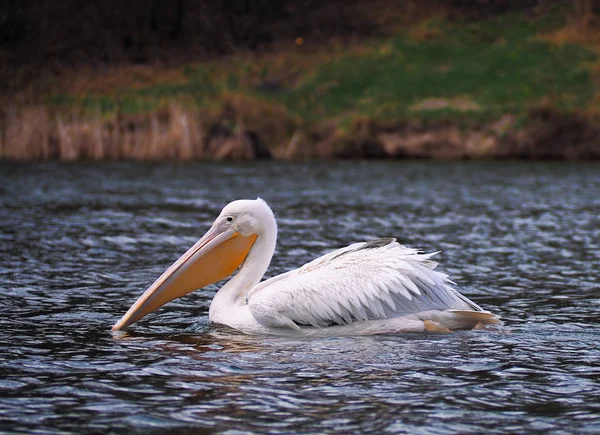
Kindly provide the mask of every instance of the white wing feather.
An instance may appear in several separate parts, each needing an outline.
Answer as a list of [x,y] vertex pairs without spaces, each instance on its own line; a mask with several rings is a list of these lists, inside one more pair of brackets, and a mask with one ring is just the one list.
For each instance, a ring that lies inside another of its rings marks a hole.
[[483,311],[480,307],[456,291],[447,275],[433,269],[438,265],[429,258],[436,254],[422,254],[416,250],[399,245],[394,239],[382,239],[351,245],[320,257],[299,268],[260,283],[248,293],[248,307],[257,321],[266,327],[286,327],[297,328],[301,325],[311,325],[317,327],[348,324],[357,321],[385,319],[432,310],[450,310]]

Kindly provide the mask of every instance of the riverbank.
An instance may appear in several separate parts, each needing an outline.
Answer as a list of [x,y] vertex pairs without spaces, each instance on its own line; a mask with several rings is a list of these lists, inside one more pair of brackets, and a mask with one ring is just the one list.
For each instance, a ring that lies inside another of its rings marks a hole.
[[595,48],[584,35],[596,32],[579,27],[563,12],[552,11],[541,14],[527,15],[505,14],[472,21],[451,20],[443,14],[428,17],[409,26],[401,26],[387,35],[343,43],[334,41],[315,45],[299,36],[287,44],[283,43],[261,52],[240,52],[220,58],[175,66],[126,64],[104,68],[79,68],[61,72],[60,76],[44,77],[3,96],[0,114],[0,159],[116,160],[210,159],[418,158],[457,159],[531,158],[536,159],[600,159],[600,95],[598,83],[600,66]]
[[[549,108],[531,109],[526,118],[508,114],[495,121],[464,127],[455,122],[414,120],[395,123],[386,123],[363,119],[356,120],[343,132],[334,121],[324,121],[314,126],[308,134],[298,128],[288,139],[286,130],[291,126],[276,116],[267,116],[262,119],[264,131],[246,128],[242,116],[238,124],[230,127],[224,121],[207,124],[199,112],[173,105],[167,108],[141,115],[118,115],[108,119],[85,119],[53,117],[42,107],[33,107],[23,111],[9,113],[3,138],[1,158],[22,160],[232,160],[276,159],[281,160],[316,159],[400,159],[409,158],[453,160],[460,159],[600,159],[600,126],[583,115],[561,113]],[[267,146],[258,131],[281,136],[283,142],[278,146]]]

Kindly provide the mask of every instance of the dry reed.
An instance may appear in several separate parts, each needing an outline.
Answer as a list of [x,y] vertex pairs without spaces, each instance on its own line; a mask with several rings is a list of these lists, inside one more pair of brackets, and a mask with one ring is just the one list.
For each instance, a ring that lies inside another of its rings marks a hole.
[[100,115],[83,117],[76,113],[64,114],[52,114],[42,106],[16,107],[12,106],[2,114],[0,150],[0,158],[22,160],[40,160],[55,159],[68,161],[81,160],[115,160],[119,159],[142,160],[159,160],[170,159],[185,160],[211,158],[205,153],[206,145],[205,127],[198,113],[184,109],[172,103],[165,109],[149,114],[130,116],[121,116],[117,114],[108,119],[103,119]]
[[289,141],[289,137],[296,127],[295,121],[287,115],[284,109],[275,104],[263,102],[232,93],[224,96],[221,108],[211,113],[173,103],[149,113],[123,115],[118,112],[109,117],[96,113],[83,115],[75,110],[68,112],[52,112],[42,105],[17,106],[13,105],[0,114],[0,158],[22,160],[44,160],[51,159],[68,161],[83,160],[207,160],[268,158],[273,154],[260,140],[264,140],[275,150]]

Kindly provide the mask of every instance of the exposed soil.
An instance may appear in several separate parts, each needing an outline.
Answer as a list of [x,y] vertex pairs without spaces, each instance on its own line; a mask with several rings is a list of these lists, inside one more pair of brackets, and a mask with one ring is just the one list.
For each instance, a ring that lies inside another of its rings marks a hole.
[[[43,107],[32,107],[21,110],[10,109],[3,118],[3,134],[0,138],[0,158],[25,160],[48,159],[71,160],[165,160],[250,160],[271,158],[285,160],[312,159],[441,159],[445,160],[468,159],[600,159],[600,124],[584,115],[562,113],[546,108],[532,109],[526,118],[517,119],[514,115],[505,115],[498,120],[466,128],[449,122],[406,122],[385,125],[366,120],[355,122],[348,131],[340,131],[336,124],[329,121],[305,131],[289,121],[279,120],[283,125],[262,124],[262,130],[247,130],[241,120],[234,124],[227,118],[220,117],[209,119],[206,114],[172,105],[167,109],[154,113],[139,115],[117,115],[107,120],[78,119],[75,115],[69,119],[48,113]],[[284,131],[294,131],[287,136]]]

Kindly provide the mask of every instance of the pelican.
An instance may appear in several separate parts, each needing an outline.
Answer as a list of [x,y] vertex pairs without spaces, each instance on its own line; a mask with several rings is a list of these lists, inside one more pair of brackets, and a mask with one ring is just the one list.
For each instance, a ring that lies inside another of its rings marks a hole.
[[501,323],[499,317],[485,310],[455,290],[447,275],[435,270],[437,263],[429,259],[437,253],[426,254],[401,245],[391,238],[355,243],[322,256],[296,269],[261,282],[274,253],[277,235],[277,225],[273,212],[264,200],[236,200],[225,206],[206,234],[160,276],[113,327],[113,332],[125,328],[170,301],[232,275],[237,269],[237,274],[216,293],[209,308],[210,322],[226,325],[244,333],[316,337],[384,334],[425,331],[443,331],[478,328]]

